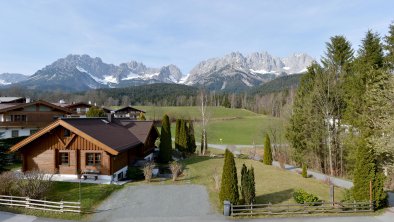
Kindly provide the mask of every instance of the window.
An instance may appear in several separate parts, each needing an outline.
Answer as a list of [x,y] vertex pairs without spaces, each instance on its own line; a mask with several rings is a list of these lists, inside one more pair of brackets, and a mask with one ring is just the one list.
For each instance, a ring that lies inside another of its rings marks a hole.
[[31,129],[30,131],[30,135],[31,135],[37,132],[39,130],[37,129]]
[[71,133],[70,130],[66,129],[64,129],[64,137],[69,137]]
[[87,153],[86,156],[86,165],[89,166],[97,166],[101,165],[101,153]]
[[11,132],[11,136],[14,137],[19,137],[19,131],[17,130],[12,130]]
[[67,152],[62,152],[60,153],[59,154],[59,164],[62,165],[69,165],[69,153]]

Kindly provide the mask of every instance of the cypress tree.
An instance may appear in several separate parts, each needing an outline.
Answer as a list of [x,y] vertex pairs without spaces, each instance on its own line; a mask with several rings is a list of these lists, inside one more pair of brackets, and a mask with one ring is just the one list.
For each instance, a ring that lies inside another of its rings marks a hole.
[[244,164],[242,165],[241,174],[241,186],[240,188],[241,198],[243,202],[243,203],[247,203],[246,200],[246,195],[247,187],[246,189],[248,181],[247,175],[248,171],[246,165]]
[[196,147],[196,145],[194,131],[193,121],[189,120],[188,123],[189,123],[188,130],[188,137],[187,141],[188,143],[187,148],[188,146],[188,152],[191,153],[195,153],[197,145]]
[[272,155],[272,150],[269,136],[267,133],[265,136],[264,150],[263,163],[266,165],[272,165],[273,160]]
[[230,151],[226,149],[225,152],[225,156],[222,174],[221,187],[219,195],[220,203],[222,205],[224,200],[228,200],[229,201],[233,204],[238,204],[239,201],[238,184],[236,165],[235,166],[234,156]]
[[180,125],[181,121],[180,119],[176,119],[176,123],[175,138],[175,149],[178,150],[179,150],[179,143],[180,129]]
[[171,136],[170,123],[168,115],[164,115],[162,121],[161,133],[160,137],[159,154],[159,158],[160,162],[164,163],[168,163],[172,158],[172,145]]
[[187,137],[188,137],[187,134],[188,130],[187,128],[186,121],[182,119],[180,121],[180,125],[178,142],[179,150],[184,153],[188,151],[188,149],[187,144],[188,146]]
[[254,169],[252,166],[251,169],[248,170],[248,194],[247,203],[255,203],[256,201],[256,197],[255,182]]
[[302,177],[307,178],[308,176],[307,171],[307,167],[306,163],[303,163],[302,166]]

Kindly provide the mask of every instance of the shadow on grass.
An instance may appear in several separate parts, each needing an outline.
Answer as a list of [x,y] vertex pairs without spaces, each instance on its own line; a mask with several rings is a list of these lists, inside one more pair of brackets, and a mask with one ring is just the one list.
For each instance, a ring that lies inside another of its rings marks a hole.
[[294,189],[286,189],[288,190],[284,190],[272,193],[261,195],[256,197],[256,201],[257,203],[266,204],[270,203],[273,204],[278,204],[291,199],[293,197],[292,195],[294,191]]
[[190,157],[186,159],[182,160],[182,163],[186,165],[193,164],[209,160],[210,158],[211,160],[211,157],[205,156],[192,156],[194,157]]

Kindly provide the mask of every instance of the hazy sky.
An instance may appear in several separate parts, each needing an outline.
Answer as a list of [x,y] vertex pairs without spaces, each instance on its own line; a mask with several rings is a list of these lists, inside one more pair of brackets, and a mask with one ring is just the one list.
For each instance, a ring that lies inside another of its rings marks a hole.
[[244,53],[259,51],[267,51],[273,55],[282,57],[297,52],[305,52],[317,59],[322,55],[329,37],[335,35],[345,35],[356,49],[368,28],[378,32],[383,36],[387,34],[388,26],[394,19],[394,1],[375,0],[371,1],[336,0],[287,1],[275,0],[270,1],[260,0],[253,1],[213,0],[141,1],[65,0],[61,1],[51,0],[46,1],[32,0],[21,1],[15,0],[0,0],[0,72],[15,72],[29,75],[58,59],[69,54],[88,54],[93,57],[101,57],[104,62],[116,64],[133,60],[139,61],[149,66],[158,67],[172,63],[178,66],[186,74],[201,60],[224,55],[233,51]]

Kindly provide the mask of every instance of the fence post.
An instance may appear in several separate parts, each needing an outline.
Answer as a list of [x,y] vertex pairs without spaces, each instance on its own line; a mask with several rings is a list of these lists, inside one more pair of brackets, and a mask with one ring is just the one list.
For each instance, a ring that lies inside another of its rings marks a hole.
[[64,204],[62,200],[60,203],[60,212],[62,212],[63,214],[64,210],[63,212]]
[[29,197],[26,197],[26,208],[29,208],[30,206],[30,202],[29,199],[30,201]]

